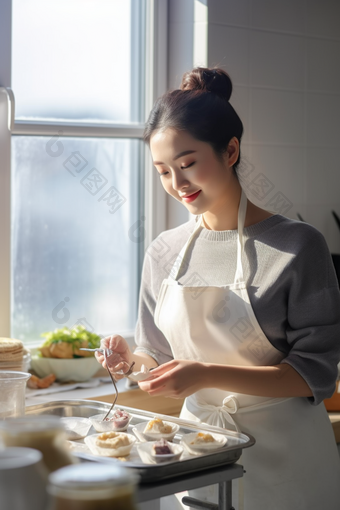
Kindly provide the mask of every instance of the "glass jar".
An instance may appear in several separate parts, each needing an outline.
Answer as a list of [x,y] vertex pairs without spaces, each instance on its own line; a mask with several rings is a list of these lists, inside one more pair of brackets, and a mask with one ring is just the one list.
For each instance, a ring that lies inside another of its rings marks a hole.
[[49,472],[55,471],[60,468],[71,464],[77,462],[76,458],[72,456],[67,447],[66,436],[66,432],[60,418],[51,416],[42,415],[38,416],[27,416],[20,418],[10,418],[0,422],[0,436],[5,447],[9,447],[13,446],[20,447],[27,447],[39,450],[43,455],[43,460]]
[[139,478],[134,472],[119,465],[112,465],[101,463],[86,462],[80,464],[63,468],[49,475],[49,483],[47,489],[52,498],[50,510],[137,510],[135,499],[135,488]]
[[0,487],[1,501],[0,506],[2,509],[29,510],[45,510],[48,503],[48,499],[46,490],[47,476],[46,469],[42,461],[42,455],[40,451],[29,448],[15,447],[0,449]]
[[25,392],[27,380],[31,377],[31,374],[25,372],[6,370],[0,370],[0,420],[3,419],[24,415],[25,411]]

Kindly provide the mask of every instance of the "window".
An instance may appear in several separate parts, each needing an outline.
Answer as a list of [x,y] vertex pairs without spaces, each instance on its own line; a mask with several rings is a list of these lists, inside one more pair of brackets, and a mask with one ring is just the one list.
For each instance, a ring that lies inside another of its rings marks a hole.
[[0,147],[4,155],[1,167],[0,212],[6,220],[0,233],[4,242],[0,250],[1,274],[4,283],[0,290],[0,336],[10,335],[32,345],[41,342],[40,333],[65,325],[69,327],[79,323],[100,334],[119,333],[131,338],[136,323],[140,274],[145,248],[164,227],[164,205],[150,198],[157,183],[141,139],[146,116],[154,100],[166,87],[165,66],[157,68],[157,62],[166,57],[166,2],[138,0],[62,0],[56,3],[50,0],[5,0],[0,8],[0,42],[11,49],[0,66]]
[[12,28],[12,84],[16,99],[16,119],[35,119],[72,120],[86,122],[118,122],[122,123],[141,122],[143,115],[143,104],[140,85],[143,81],[143,58],[145,47],[143,38],[144,26],[144,0],[100,0],[94,1],[74,0],[60,0],[56,2],[41,0],[13,0]]

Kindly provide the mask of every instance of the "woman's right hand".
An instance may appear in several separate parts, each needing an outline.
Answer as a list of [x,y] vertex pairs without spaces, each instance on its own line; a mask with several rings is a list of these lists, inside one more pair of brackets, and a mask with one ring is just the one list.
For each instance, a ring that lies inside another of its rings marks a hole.
[[114,375],[115,379],[120,379],[125,376],[115,373],[121,370],[126,373],[133,361],[132,354],[127,342],[122,336],[118,335],[111,335],[102,339],[100,347],[104,349],[109,349],[114,352],[105,360],[105,356],[97,351],[95,354],[95,356],[98,362],[101,363],[104,368],[108,368],[113,375]]

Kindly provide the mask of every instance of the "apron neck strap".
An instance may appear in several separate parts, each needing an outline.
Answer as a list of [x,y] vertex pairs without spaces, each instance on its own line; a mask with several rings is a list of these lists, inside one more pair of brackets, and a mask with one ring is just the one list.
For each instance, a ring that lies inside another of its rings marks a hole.
[[[243,278],[242,255],[244,247],[244,241],[243,232],[246,213],[247,205],[247,198],[245,192],[241,187],[241,196],[238,211],[238,228],[237,251],[237,266],[235,276],[235,283],[244,281]],[[188,248],[192,240],[195,236],[198,230],[203,224],[203,217],[204,216],[200,215],[198,220],[193,231],[185,244],[178,255],[172,268],[170,275],[176,281],[180,270]]]
[[242,282],[244,281],[244,277],[242,263],[242,256],[244,248],[244,238],[243,233],[246,214],[247,206],[247,198],[245,193],[243,189],[241,189],[241,195],[239,207],[238,212],[238,227],[237,250],[237,264],[235,276],[235,283]]

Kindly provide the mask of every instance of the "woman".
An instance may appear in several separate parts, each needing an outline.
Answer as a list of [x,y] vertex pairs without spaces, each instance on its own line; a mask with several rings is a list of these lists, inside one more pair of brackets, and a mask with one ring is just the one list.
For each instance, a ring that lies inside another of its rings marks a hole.
[[330,254],[323,236],[311,226],[259,208],[247,199],[237,172],[243,128],[241,121],[229,102],[232,86],[229,76],[221,69],[197,68],[184,75],[180,89],[167,93],[156,102],[147,122],[144,139],[150,148],[155,166],[166,191],[197,217],[182,225],[163,233],[151,244],[144,262],[136,337],[137,348],[133,354],[121,336],[108,337],[102,343],[116,352],[116,360],[156,367],[149,379],[138,385],[150,394],[176,398],[186,397],[181,417],[250,433],[257,439],[254,447],[244,450],[241,461],[246,471],[244,479],[244,506],[246,510],[318,510],[322,507],[333,510],[340,506],[340,474],[339,459],[330,423],[322,401],[334,393],[340,347],[340,294]]

